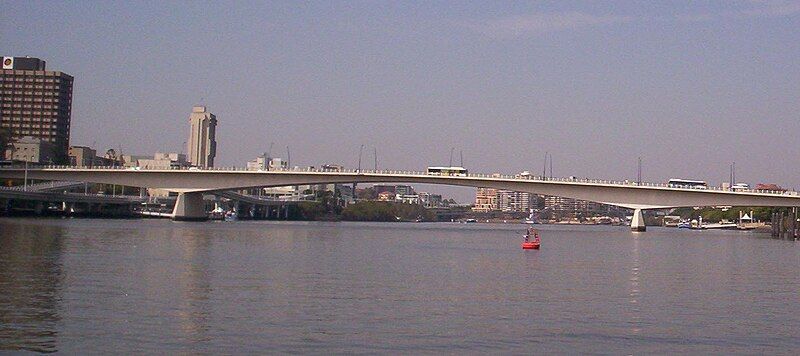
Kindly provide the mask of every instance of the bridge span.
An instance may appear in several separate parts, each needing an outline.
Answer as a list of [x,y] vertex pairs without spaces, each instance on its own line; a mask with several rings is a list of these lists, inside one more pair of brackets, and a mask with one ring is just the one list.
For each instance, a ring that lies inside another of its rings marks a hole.
[[[346,171],[328,172],[311,170],[251,171],[239,169],[186,169],[152,170],[133,168],[81,168],[48,166],[27,169],[28,179],[78,181],[164,189],[179,193],[174,213],[176,219],[194,220],[204,218],[206,213],[202,209],[202,193],[258,187],[271,187],[293,185],[344,183],[404,183],[437,184],[472,187],[484,187],[579,199],[635,209],[632,225],[633,230],[645,230],[641,210],[650,209],[702,206],[760,206],[791,207],[800,206],[800,195],[795,191],[725,190],[712,187],[707,189],[671,187],[664,184],[623,182],[602,180],[530,177],[490,174],[470,174],[466,176],[436,176],[420,172],[387,170],[373,171]],[[25,170],[19,167],[0,168],[0,178],[24,178]]]

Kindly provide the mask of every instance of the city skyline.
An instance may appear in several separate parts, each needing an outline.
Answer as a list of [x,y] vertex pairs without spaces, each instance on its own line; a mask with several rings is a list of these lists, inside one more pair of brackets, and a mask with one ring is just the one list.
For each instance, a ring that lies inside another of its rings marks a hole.
[[[730,163],[736,161],[737,181],[774,183],[796,188],[799,182],[792,167],[800,163],[800,148],[791,144],[800,126],[800,73],[798,36],[800,4],[796,2],[726,2],[650,4],[625,2],[603,3],[468,4],[438,3],[426,6],[407,3],[289,4],[277,3],[229,6],[211,3],[135,4],[70,3],[53,5],[52,15],[38,12],[36,3],[5,3],[0,19],[5,55],[38,57],[75,77],[71,145],[122,146],[124,153],[181,152],[186,133],[185,112],[193,105],[206,105],[226,123],[218,128],[217,166],[241,166],[274,143],[280,157],[289,145],[294,166],[336,163],[356,167],[360,145],[365,144],[365,167],[372,167],[371,147],[377,147],[379,167],[416,170],[446,163],[452,148],[463,150],[465,164],[471,171],[516,173],[527,169],[538,175],[546,151],[553,153],[555,175],[635,180],[638,156],[643,158],[642,180],[662,182],[671,177],[699,178],[716,184],[728,180]],[[475,192],[454,194],[460,198]]]

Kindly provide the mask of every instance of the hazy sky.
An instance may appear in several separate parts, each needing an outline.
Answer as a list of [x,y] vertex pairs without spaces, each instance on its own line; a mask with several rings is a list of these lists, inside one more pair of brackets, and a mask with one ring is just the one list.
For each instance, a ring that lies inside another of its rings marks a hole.
[[421,169],[430,164],[448,164],[451,146],[463,151],[465,164],[472,172],[540,172],[545,150],[553,153],[555,175],[635,180],[637,156],[643,157],[643,179],[660,182],[672,177],[705,179],[715,184],[728,179],[730,162],[736,161],[738,182],[772,182],[800,189],[800,1],[517,2],[347,1],[319,2],[146,2],[0,1],[0,55],[37,56],[47,61],[48,69],[65,71],[75,77],[71,144],[121,148],[125,153],[150,154],[156,151],[185,151],[190,106],[203,102],[219,119],[217,165],[241,165],[273,145],[273,156],[283,156],[290,145],[292,165],[357,164],[359,145],[365,144],[363,167],[372,167],[372,148],[377,146],[380,168]]

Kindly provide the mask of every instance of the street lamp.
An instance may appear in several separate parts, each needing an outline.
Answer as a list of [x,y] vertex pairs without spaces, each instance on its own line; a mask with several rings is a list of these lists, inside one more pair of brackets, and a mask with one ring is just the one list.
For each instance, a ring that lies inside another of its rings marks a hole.
[[451,147],[449,163],[449,167],[452,167],[452,161],[454,149],[454,147]]
[[27,191],[28,170],[28,160],[27,156],[24,156],[25,165],[24,176],[24,186],[23,191]]
[[359,155],[358,168],[357,172],[360,173],[361,171],[361,165],[362,155],[364,146],[362,143],[360,146]]

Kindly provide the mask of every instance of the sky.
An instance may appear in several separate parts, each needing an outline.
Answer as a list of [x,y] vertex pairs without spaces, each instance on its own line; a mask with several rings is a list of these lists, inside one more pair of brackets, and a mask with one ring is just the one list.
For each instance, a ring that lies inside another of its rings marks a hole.
[[[157,151],[185,152],[191,106],[203,103],[217,116],[217,166],[239,166],[272,147],[272,156],[285,156],[288,145],[293,165],[304,166],[334,163],[357,167],[360,147],[364,145],[362,167],[373,168],[376,149],[379,169],[423,170],[427,165],[448,165],[452,149],[456,165],[463,151],[464,164],[471,172],[542,172],[545,151],[553,154],[553,175],[614,179],[637,179],[637,158],[641,156],[643,181],[662,182],[675,177],[706,180],[715,185],[728,180],[731,162],[736,162],[736,182],[769,182],[800,189],[800,1],[531,1],[442,1],[213,2],[191,1],[68,2],[0,0],[0,56],[34,56],[46,60],[48,68],[75,76],[71,144],[120,149],[126,154],[151,154]],[[467,203],[475,189],[434,188]]]

